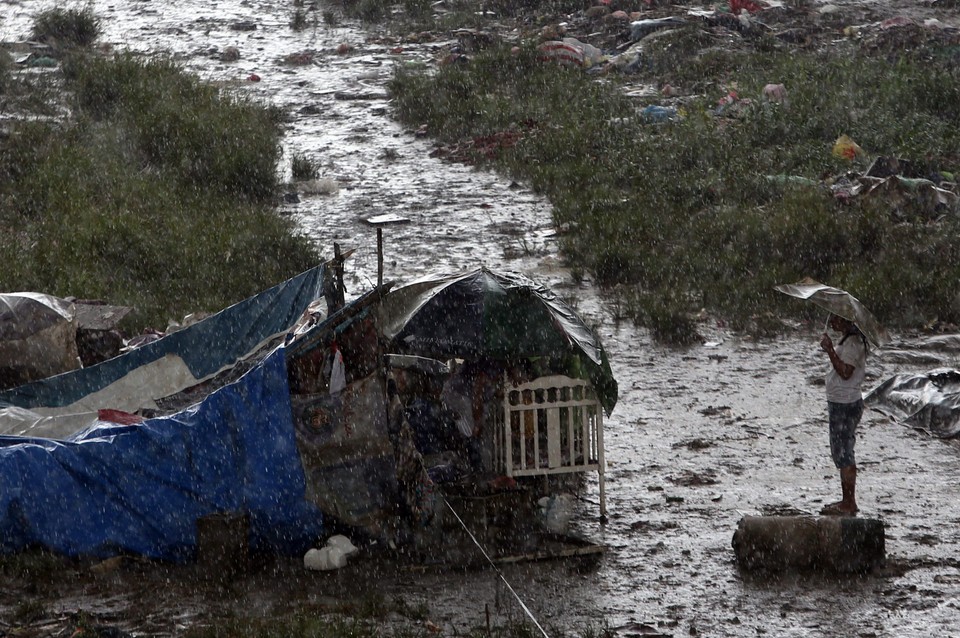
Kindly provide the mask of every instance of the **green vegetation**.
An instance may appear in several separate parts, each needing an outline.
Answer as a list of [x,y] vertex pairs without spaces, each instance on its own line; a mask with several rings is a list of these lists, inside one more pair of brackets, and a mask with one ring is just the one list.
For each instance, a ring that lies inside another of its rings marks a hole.
[[100,35],[100,20],[95,15],[91,7],[87,6],[79,9],[58,7],[39,12],[34,18],[32,33],[32,39],[39,42],[43,42],[59,48],[86,47],[92,44]]
[[[397,2],[386,0],[339,0],[338,4],[344,14],[369,22],[379,22],[389,20],[392,27],[401,28],[401,25],[410,28],[432,28],[435,19],[430,10],[430,0],[401,0]],[[397,9],[403,12],[398,14]]]
[[319,170],[315,163],[308,157],[301,153],[295,153],[291,159],[291,172],[294,180],[305,180],[316,179],[319,174]]
[[[924,174],[957,169],[960,138],[960,71],[948,61],[920,51],[873,59],[851,48],[832,55],[780,50],[765,41],[751,50],[728,51],[712,46],[701,26],[688,26],[659,39],[646,52],[648,62],[641,75],[610,74],[599,77],[541,62],[531,44],[518,53],[502,48],[476,56],[470,64],[446,66],[434,74],[399,68],[392,83],[397,117],[414,126],[424,125],[441,143],[475,140],[473,160],[528,182],[553,202],[557,226],[572,228],[562,248],[574,271],[587,271],[619,298],[626,315],[649,326],[664,339],[682,341],[692,333],[691,314],[705,308],[742,327],[757,327],[769,313],[811,312],[810,305],[789,301],[771,287],[808,276],[854,292],[890,324],[917,325],[930,320],[960,323],[956,281],[960,280],[960,222],[953,214],[941,217],[907,200],[896,205],[885,198],[861,198],[842,204],[819,181],[866,169],[872,154],[907,159]],[[655,124],[642,118],[644,104],[627,98],[619,85],[625,80],[671,83],[696,96],[683,101],[679,118]],[[850,135],[868,153],[851,161],[832,155],[833,142],[842,134]],[[771,80],[789,87],[787,104],[760,100],[762,87]],[[739,96],[753,97],[718,115],[716,106],[735,86]]]
[[[191,311],[216,311],[316,264],[320,256],[307,238],[297,235],[291,222],[275,214],[280,129],[278,112],[225,93],[182,72],[171,60],[146,61],[128,54],[108,60],[80,52],[69,55],[62,64],[64,89],[73,97],[73,116],[64,121],[17,121],[0,144],[0,258],[7,266],[0,270],[0,290],[36,290],[60,296],[102,299],[135,307],[127,325],[133,331],[148,325],[160,326]],[[0,86],[9,86],[22,80],[7,76]]]
[[[479,28],[487,26],[490,18],[519,18],[526,22],[535,14],[549,14],[564,16],[581,10],[590,5],[580,0],[493,0],[478,4],[472,0],[452,0],[444,2],[440,10],[435,9],[436,3],[428,0],[337,0],[336,4],[344,14],[369,22],[375,22],[397,33],[462,28]],[[614,0],[608,4],[613,8],[623,8],[629,10],[636,8],[631,0]]]

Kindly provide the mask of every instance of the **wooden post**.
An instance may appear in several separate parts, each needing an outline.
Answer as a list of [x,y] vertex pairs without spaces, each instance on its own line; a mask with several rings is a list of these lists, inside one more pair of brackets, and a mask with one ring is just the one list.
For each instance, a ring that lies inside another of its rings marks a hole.
[[377,244],[378,266],[378,286],[381,286],[383,282],[383,235],[382,228],[378,226],[377,229]]
[[365,220],[367,224],[375,226],[377,230],[378,279],[378,286],[381,286],[383,282],[383,239],[382,226],[389,224],[405,224],[410,222],[410,219],[393,213],[389,213],[368,218]]
[[343,279],[344,271],[344,264],[346,256],[342,254],[339,243],[334,243],[334,267],[335,285],[336,309],[338,310],[344,306],[345,302],[345,287]]

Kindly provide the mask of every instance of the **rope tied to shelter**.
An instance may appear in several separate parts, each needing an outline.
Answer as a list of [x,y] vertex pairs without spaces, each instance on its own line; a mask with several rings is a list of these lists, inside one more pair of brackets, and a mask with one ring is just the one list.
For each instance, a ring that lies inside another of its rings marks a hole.
[[544,637],[549,638],[549,636],[537,620],[531,611],[507,580],[502,572],[493,561],[474,535],[466,525],[460,516],[444,496],[444,502],[487,561],[517,601],[523,610]]

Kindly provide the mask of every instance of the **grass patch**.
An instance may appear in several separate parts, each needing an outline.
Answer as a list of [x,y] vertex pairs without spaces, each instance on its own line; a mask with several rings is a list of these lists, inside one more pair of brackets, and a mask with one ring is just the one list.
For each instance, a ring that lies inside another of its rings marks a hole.
[[159,326],[193,311],[216,311],[317,264],[320,255],[309,239],[298,234],[291,221],[276,215],[280,127],[277,111],[223,92],[187,74],[169,60],[146,61],[128,54],[109,59],[73,54],[63,63],[65,91],[74,97],[73,117],[63,121],[16,121],[0,145],[0,260],[9,265],[0,271],[0,289],[31,290],[62,296],[102,299],[136,308],[123,325],[130,331]]
[[[683,102],[681,119],[656,125],[645,122],[639,112],[648,103],[628,100],[620,89],[624,76],[593,76],[539,62],[531,44],[515,55],[503,48],[478,55],[471,64],[445,67],[434,73],[399,68],[391,84],[398,119],[414,126],[424,125],[443,144],[512,134],[512,144],[475,152],[471,159],[528,182],[553,202],[556,223],[575,229],[564,241],[563,251],[574,270],[590,272],[602,286],[615,286],[630,316],[667,340],[689,339],[693,325],[682,317],[705,308],[743,327],[765,313],[804,315],[810,307],[790,301],[772,290],[773,285],[810,276],[853,291],[890,325],[913,325],[933,318],[960,323],[955,283],[960,275],[960,224],[955,214],[940,215],[906,201],[894,207],[887,198],[862,198],[846,205],[833,197],[821,178],[838,179],[847,171],[864,170],[874,155],[889,155],[908,160],[922,173],[958,169],[960,73],[953,65],[917,61],[908,56],[875,58],[852,51],[838,55],[750,49],[727,52],[712,45],[711,34],[693,25],[656,40],[659,51],[641,79],[692,87],[697,96]],[[754,98],[718,115],[717,102],[733,89],[741,96],[757,96],[772,78],[787,85],[790,99],[785,106]],[[852,162],[831,155],[833,143],[842,134],[851,135],[869,154]]]
[[295,153],[291,159],[291,171],[293,179],[298,181],[316,179],[319,175],[319,169],[314,161],[302,153]]

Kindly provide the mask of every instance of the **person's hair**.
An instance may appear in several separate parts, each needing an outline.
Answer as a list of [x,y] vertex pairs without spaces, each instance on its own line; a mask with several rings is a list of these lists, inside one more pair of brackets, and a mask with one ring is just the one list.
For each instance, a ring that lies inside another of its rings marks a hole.
[[846,339],[852,335],[856,335],[861,338],[864,348],[865,354],[869,352],[869,346],[868,341],[863,333],[860,329],[854,322],[844,319],[849,322],[849,326],[845,332],[838,345],[842,345],[846,340]]

